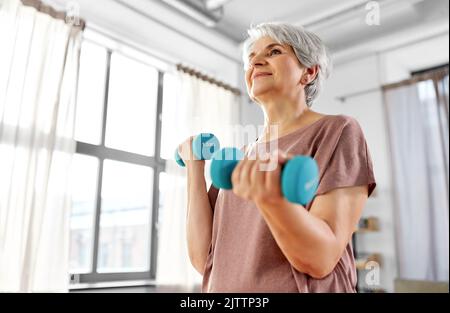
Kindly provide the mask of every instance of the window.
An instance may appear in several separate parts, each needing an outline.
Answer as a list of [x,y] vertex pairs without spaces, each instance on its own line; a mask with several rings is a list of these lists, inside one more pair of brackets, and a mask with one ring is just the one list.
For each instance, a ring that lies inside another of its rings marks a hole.
[[75,140],[98,145],[101,141],[103,107],[105,92],[105,82],[107,54],[107,50],[86,41],[82,45],[80,60],[79,81],[78,85],[77,106],[76,117]]
[[161,146],[161,151],[160,153],[162,158],[167,159],[172,158],[174,154],[174,146],[175,148],[181,139],[182,141],[184,136],[180,136],[180,131],[173,131],[175,125],[179,125],[180,121],[176,119],[188,115],[188,112],[185,112],[186,108],[177,106],[178,101],[177,97],[177,93],[172,91],[181,89],[180,82],[172,74],[165,74],[163,84],[164,84],[163,99],[162,122],[161,135],[162,139]]
[[389,133],[395,200],[396,253],[398,260],[398,278],[405,279],[439,281],[449,280],[449,244],[448,239],[449,225],[448,221],[449,209],[448,128],[448,94],[443,86],[448,80],[448,65],[415,74],[410,80],[384,87],[385,106]]
[[[149,266],[151,230],[151,223],[152,191],[153,169],[145,166],[131,164],[109,160],[105,160],[103,171],[103,184],[101,200],[100,231],[99,240],[101,246],[106,245],[111,248],[114,252],[106,262],[105,266],[97,265],[98,272],[126,272],[145,271]],[[131,260],[131,266],[126,266],[123,262],[125,251],[125,245],[129,242],[133,244],[133,247],[136,252]]]
[[111,65],[108,104],[108,111],[106,127],[106,146],[113,148],[149,156],[154,156],[155,144],[156,96],[158,84],[158,73],[156,69],[142,64],[119,54],[113,54],[111,58]]
[[71,169],[73,193],[71,217],[70,254],[70,274],[79,274],[79,283],[90,283],[114,281],[155,279],[156,263],[158,209],[162,206],[159,194],[165,189],[159,182],[164,176],[165,160],[161,158],[161,122],[159,118],[162,112],[164,73],[135,58],[124,55],[88,41],[84,41],[81,49],[79,86],[78,90],[75,137],[77,146]]

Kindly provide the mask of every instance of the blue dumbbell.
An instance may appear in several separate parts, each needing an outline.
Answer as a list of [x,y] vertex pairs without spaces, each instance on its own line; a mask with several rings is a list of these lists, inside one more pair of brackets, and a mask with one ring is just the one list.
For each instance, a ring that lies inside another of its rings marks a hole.
[[[216,136],[210,133],[201,133],[195,137],[192,143],[192,151],[195,159],[200,160],[209,160],[215,152],[219,150],[220,146],[219,141]],[[185,164],[180,156],[178,152],[178,147],[175,151],[175,159],[176,163],[184,168]]]
[[[305,205],[313,199],[318,186],[319,171],[317,163],[313,158],[306,156],[298,155],[285,163],[282,168],[281,179],[281,187],[282,193],[287,200],[294,203]],[[232,189],[231,175],[238,162],[244,158],[244,154],[241,150],[234,148],[224,148],[212,155],[212,161],[210,170],[212,182],[216,188],[228,189]]]

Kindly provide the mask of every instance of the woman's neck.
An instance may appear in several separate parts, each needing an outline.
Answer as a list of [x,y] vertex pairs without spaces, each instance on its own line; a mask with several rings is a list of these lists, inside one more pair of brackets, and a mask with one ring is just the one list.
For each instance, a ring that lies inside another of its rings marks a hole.
[[310,117],[310,116],[314,114],[305,103],[299,103],[295,104],[289,103],[274,103],[270,104],[263,104],[265,118],[264,129],[260,137],[259,141],[270,141],[290,132],[306,123]]

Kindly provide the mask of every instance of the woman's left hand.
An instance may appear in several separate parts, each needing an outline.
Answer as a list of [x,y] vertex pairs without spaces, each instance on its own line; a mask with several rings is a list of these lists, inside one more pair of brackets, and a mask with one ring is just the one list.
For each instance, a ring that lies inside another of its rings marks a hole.
[[281,167],[290,157],[282,151],[278,150],[268,156],[267,154],[265,158],[258,157],[250,159],[247,157],[240,161],[234,170],[231,177],[233,188],[233,192],[244,199],[253,201],[258,206],[263,206],[269,204],[274,204],[286,201],[281,192]]

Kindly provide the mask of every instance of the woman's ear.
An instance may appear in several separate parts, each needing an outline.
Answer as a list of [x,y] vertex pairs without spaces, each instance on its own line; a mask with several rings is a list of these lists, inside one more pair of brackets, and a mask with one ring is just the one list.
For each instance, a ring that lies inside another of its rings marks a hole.
[[301,79],[301,83],[304,85],[308,85],[309,84],[317,77],[319,69],[319,65],[315,65],[309,68],[305,68],[305,72],[303,74]]

